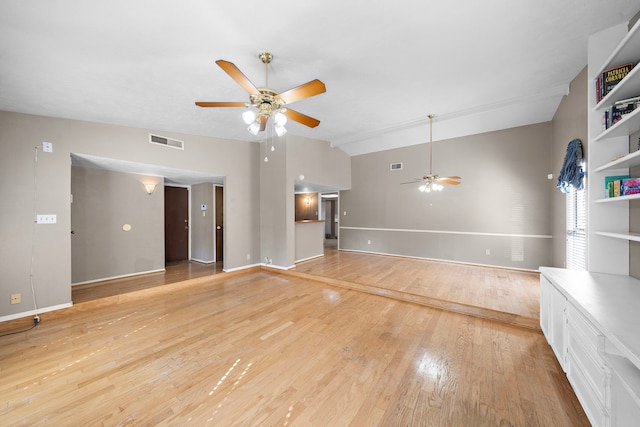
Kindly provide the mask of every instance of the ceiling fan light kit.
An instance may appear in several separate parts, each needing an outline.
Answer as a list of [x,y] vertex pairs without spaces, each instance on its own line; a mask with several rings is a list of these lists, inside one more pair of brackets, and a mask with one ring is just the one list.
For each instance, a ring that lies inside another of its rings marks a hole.
[[403,184],[420,183],[422,184],[418,188],[420,192],[428,192],[426,193],[441,191],[445,187],[441,184],[454,185],[459,185],[461,177],[458,176],[440,177],[436,174],[432,174],[433,153],[432,122],[435,115],[431,114],[428,115],[429,121],[429,174],[422,177],[422,179],[414,179],[413,181],[401,183]]
[[273,59],[273,55],[268,52],[261,52],[258,56],[265,66],[265,87],[257,88],[233,63],[223,60],[217,60],[216,64],[220,67],[241,86],[249,93],[249,102],[195,102],[198,107],[243,107],[249,109],[242,113],[242,121],[248,125],[247,129],[253,136],[265,130],[268,121],[271,117],[274,131],[279,137],[287,133],[285,126],[288,118],[309,127],[313,128],[319,125],[320,121],[286,107],[290,103],[326,92],[326,87],[320,80],[316,79],[281,93],[276,92],[268,87],[268,65]]

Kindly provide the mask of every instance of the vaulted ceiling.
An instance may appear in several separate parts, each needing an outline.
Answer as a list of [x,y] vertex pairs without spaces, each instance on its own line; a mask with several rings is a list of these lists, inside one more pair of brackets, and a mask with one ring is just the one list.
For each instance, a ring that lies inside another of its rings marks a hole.
[[141,0],[131,1],[29,0],[0,2],[0,110],[11,111],[199,135],[260,142],[265,136],[249,134],[237,108],[198,108],[194,101],[248,101],[248,94],[214,62],[220,58],[234,63],[257,87],[264,86],[264,67],[257,54],[267,50],[275,55],[269,69],[269,86],[279,92],[317,78],[326,83],[327,93],[296,102],[292,108],[322,121],[313,129],[291,122],[287,126],[290,134],[325,140],[353,155],[427,142],[428,114],[435,113],[434,140],[550,121],[561,99],[569,91],[569,83],[586,65],[588,35],[631,18],[640,8],[638,0],[503,0],[440,2],[409,0],[386,2],[328,0],[323,2],[281,1]]

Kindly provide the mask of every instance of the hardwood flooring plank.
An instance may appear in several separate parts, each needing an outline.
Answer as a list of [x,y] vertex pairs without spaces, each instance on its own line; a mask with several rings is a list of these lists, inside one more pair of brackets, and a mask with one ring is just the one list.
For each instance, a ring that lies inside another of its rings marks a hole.
[[[27,333],[0,338],[0,425],[189,425],[386,426],[406,425],[469,426],[506,426],[587,425],[588,421],[544,337],[537,331],[334,285],[299,275],[284,275],[261,268],[235,274],[219,274],[90,300],[61,311],[42,314],[42,324]],[[486,296],[513,300],[510,277],[501,274],[483,279]],[[427,286],[424,275],[416,271],[406,277],[405,294],[410,286]],[[349,261],[352,278],[367,276],[362,261]],[[372,275],[372,283],[387,284],[391,276],[381,269]],[[453,275],[462,282],[476,279],[476,275],[465,268]],[[452,284],[452,294],[464,295],[464,286]],[[437,265],[438,274],[445,274],[449,267]],[[475,289],[468,295],[479,296]]]

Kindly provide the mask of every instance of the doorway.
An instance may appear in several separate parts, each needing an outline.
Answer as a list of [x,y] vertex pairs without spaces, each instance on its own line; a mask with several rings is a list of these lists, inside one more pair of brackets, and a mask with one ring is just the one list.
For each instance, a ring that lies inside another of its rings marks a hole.
[[188,260],[189,256],[189,189],[182,187],[175,187],[165,186],[165,264]]
[[325,220],[324,227],[324,242],[325,254],[327,250],[333,250],[338,248],[339,228],[338,226],[339,196],[337,192],[330,193],[322,193],[321,196],[322,203],[321,214],[322,212],[321,219]]
[[223,207],[223,195],[224,191],[222,186],[215,186],[215,242],[215,258],[216,262],[223,261],[223,228],[224,224]]

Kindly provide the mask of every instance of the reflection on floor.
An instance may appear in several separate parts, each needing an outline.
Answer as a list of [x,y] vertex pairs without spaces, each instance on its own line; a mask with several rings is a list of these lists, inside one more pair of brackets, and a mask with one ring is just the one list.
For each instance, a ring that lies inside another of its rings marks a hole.
[[[474,316],[532,329],[539,329],[539,273],[486,267],[402,257],[343,251],[337,249],[338,239],[325,239],[325,256],[298,263],[293,270],[285,271],[265,268],[273,273],[297,276],[317,281],[325,285],[341,287],[440,309]],[[72,296],[74,304],[211,275],[224,274],[221,263],[203,264],[195,262],[183,262],[167,266],[164,272],[92,283],[73,287]]]
[[539,274],[534,272],[497,268],[412,258],[335,250],[325,246],[325,256],[298,263],[295,268],[285,273],[318,280],[327,284],[401,300],[427,306],[498,321],[527,328],[539,330]]
[[183,261],[170,264],[165,267],[165,272],[160,272],[89,283],[72,287],[72,300],[74,304],[126,293],[201,277],[221,273],[223,266],[222,261],[208,264],[190,261]]

